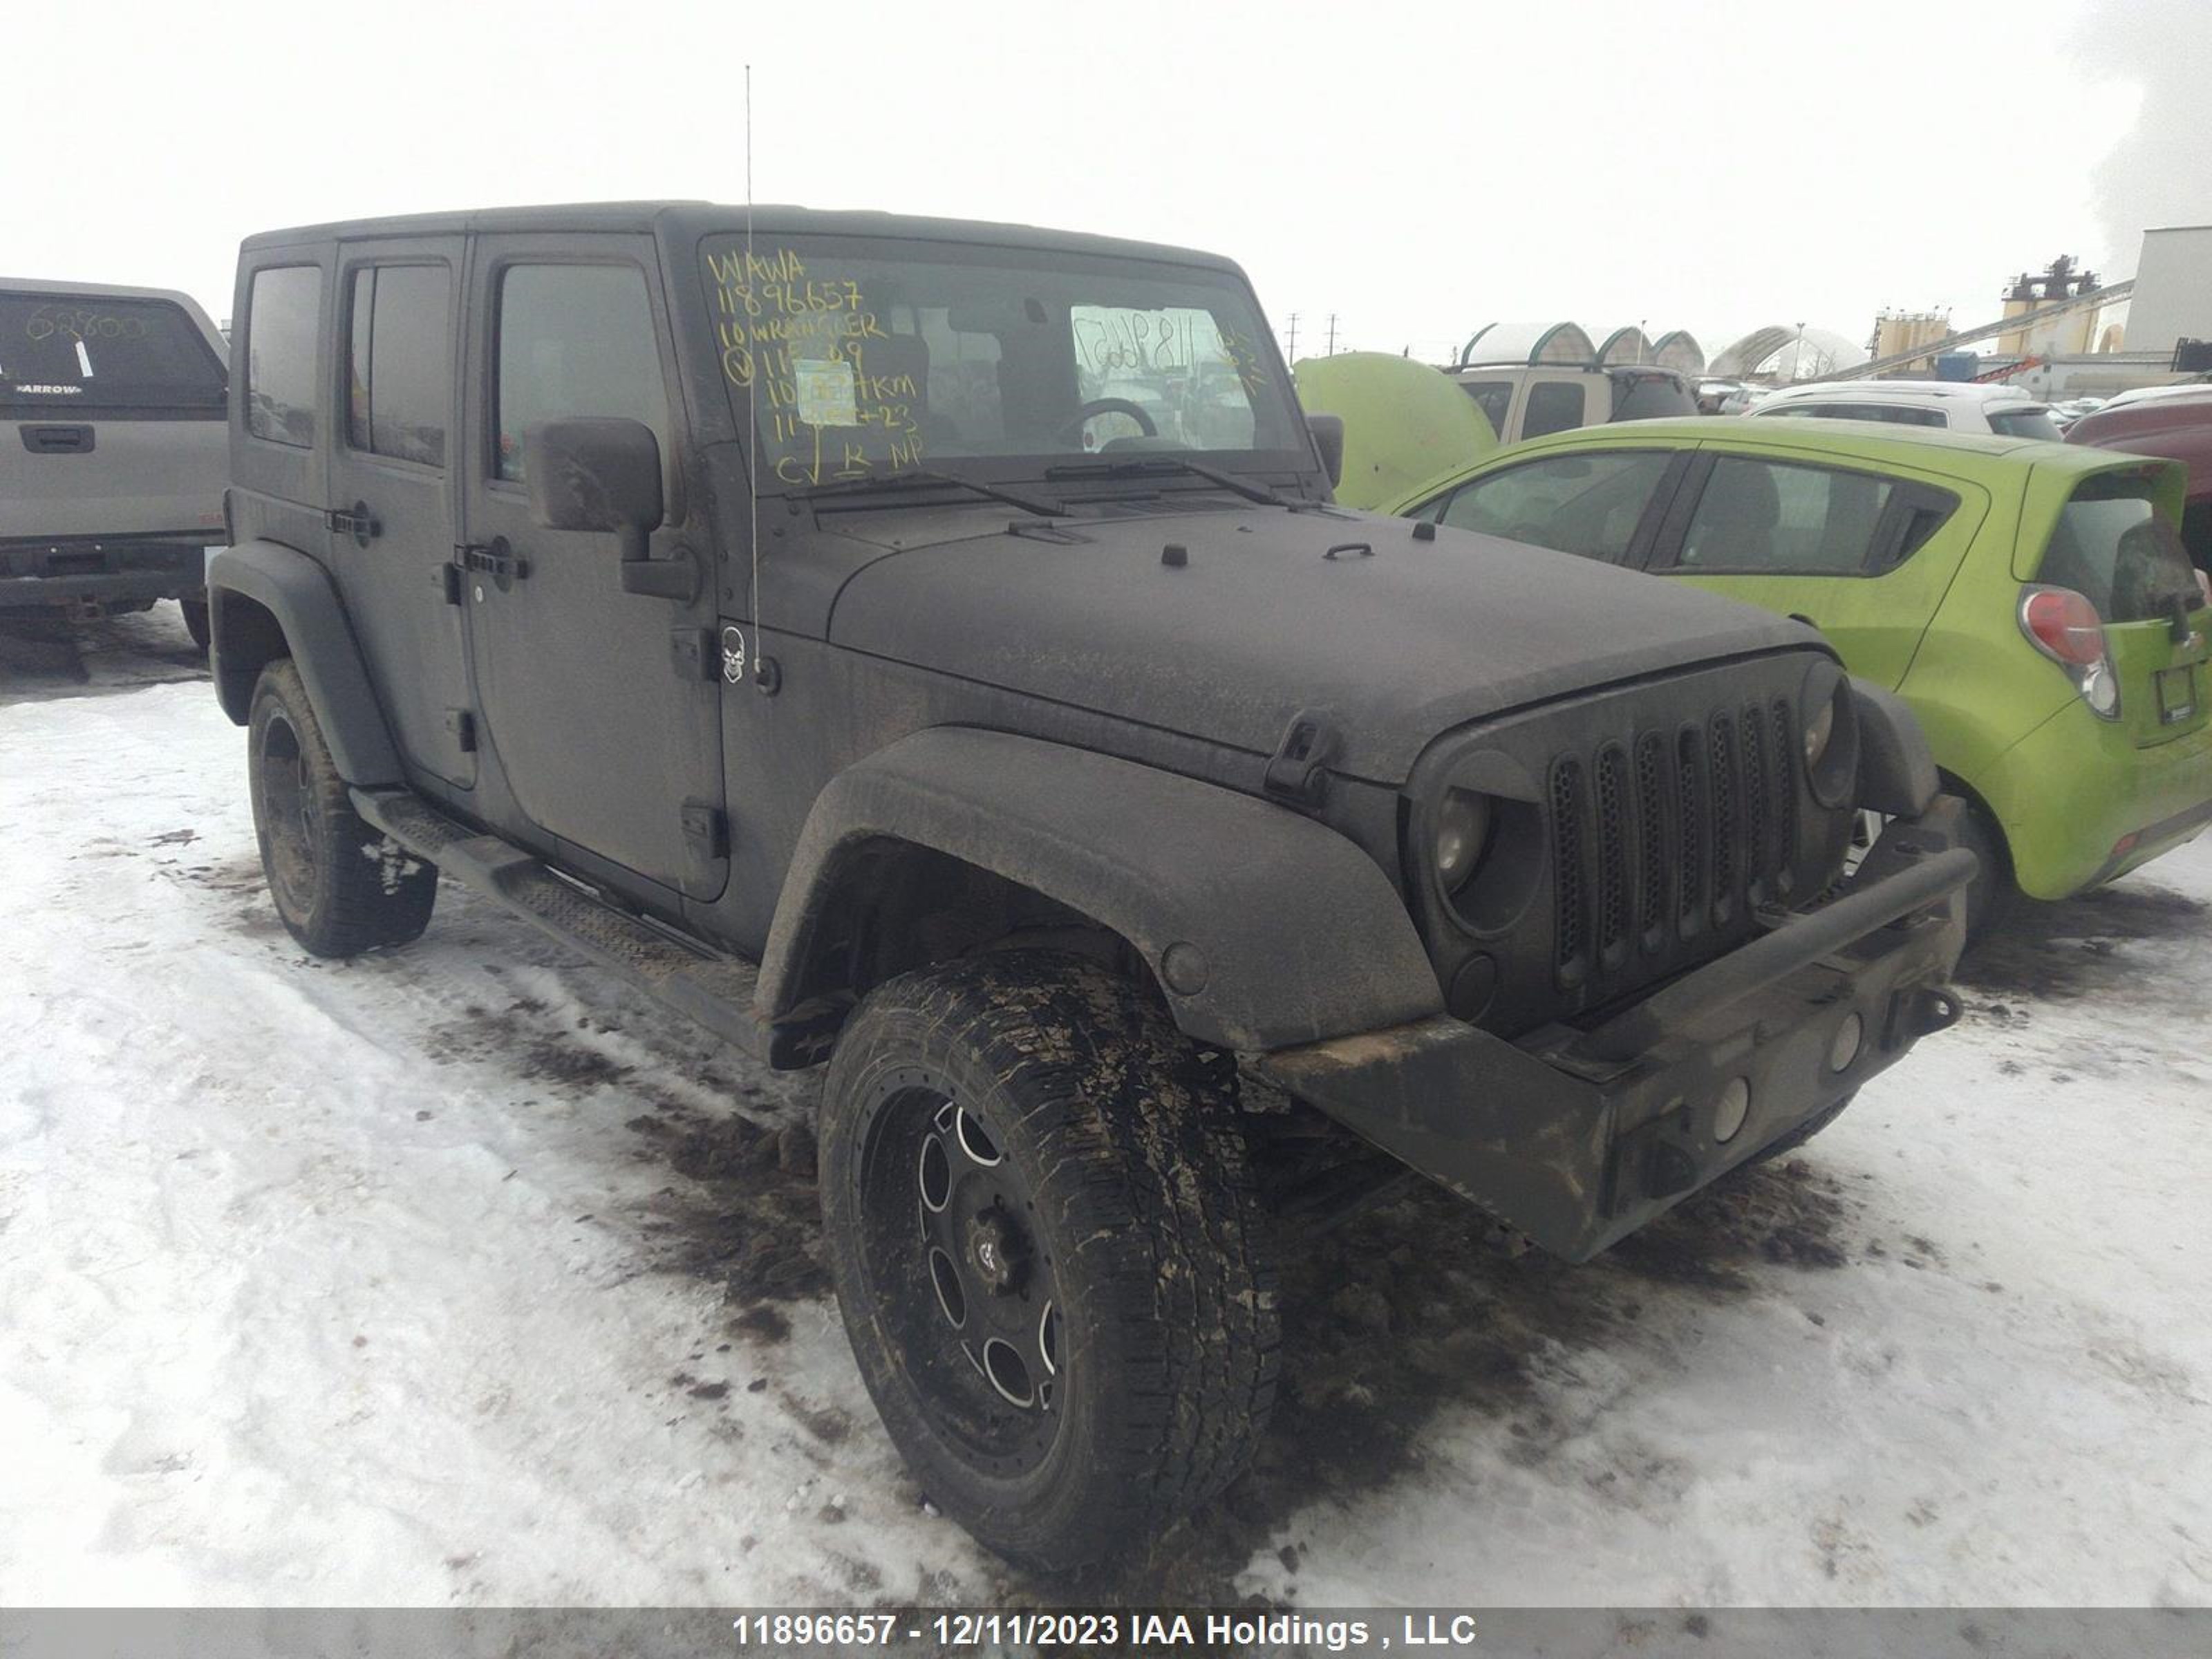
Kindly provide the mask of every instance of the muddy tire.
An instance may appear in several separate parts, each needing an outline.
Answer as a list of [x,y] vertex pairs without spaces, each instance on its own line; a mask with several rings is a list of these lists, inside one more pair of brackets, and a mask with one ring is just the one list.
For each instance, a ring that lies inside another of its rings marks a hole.
[[187,633],[197,647],[203,652],[208,651],[210,644],[211,634],[209,602],[205,599],[182,599],[178,601]]
[[421,935],[430,918],[436,894],[436,870],[409,854],[358,817],[333,763],[296,668],[289,658],[270,662],[257,681],[249,718],[249,786],[252,812],[265,877],[281,921],[301,946],[316,956],[343,957],[380,945],[404,943]]
[[1191,1045],[1139,993],[1096,967],[1054,953],[1008,952],[966,959],[901,976],[871,992],[842,1030],[824,1082],[820,1131],[822,1200],[832,1274],[860,1372],[891,1437],[931,1500],[993,1551],[1031,1571],[1061,1571],[1147,1542],[1179,1516],[1217,1493],[1245,1467],[1264,1428],[1276,1388],[1279,1333],[1268,1224],[1250,1176],[1236,1104],[1233,1066]]

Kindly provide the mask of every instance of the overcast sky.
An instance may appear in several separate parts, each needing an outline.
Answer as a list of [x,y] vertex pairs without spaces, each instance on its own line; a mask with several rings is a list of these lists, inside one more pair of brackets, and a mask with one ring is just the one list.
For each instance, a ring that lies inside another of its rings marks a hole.
[[0,271],[185,288],[225,317],[236,241],[255,229],[338,217],[505,204],[647,197],[744,198],[743,65],[753,64],[757,198],[1017,221],[1206,246],[1243,261],[1280,333],[1296,311],[1303,356],[1337,313],[1338,344],[1442,356],[1485,320],[1551,319],[1693,329],[1711,352],[1753,325],[1804,320],[1863,341],[1878,307],[1949,307],[1960,325],[1991,317],[2008,274],[2069,252],[2115,278],[2132,274],[2142,225],[2212,220],[2212,0],[1758,0],[1744,3],[1363,0],[1316,8],[1118,0],[1111,7],[921,0],[711,6],[669,3],[206,3],[77,5],[10,51],[10,158],[0,175]]

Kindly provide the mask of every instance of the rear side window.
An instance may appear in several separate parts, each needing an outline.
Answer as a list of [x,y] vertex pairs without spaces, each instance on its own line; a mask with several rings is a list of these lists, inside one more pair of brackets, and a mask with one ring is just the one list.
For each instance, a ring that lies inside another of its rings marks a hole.
[[2086,479],[2057,516],[2036,580],[2075,590],[2087,597],[2107,623],[2129,623],[2166,617],[2177,598],[2191,608],[2200,603],[2191,567],[2174,525],[2158,513],[2148,480],[2123,473]]
[[1718,457],[1684,533],[1677,563],[1682,569],[1787,574],[1861,574],[1873,566],[1894,485],[1890,481],[1862,473],[1734,456]]
[[1531,386],[1521,434],[1524,439],[1578,428],[1583,424],[1584,392],[1581,383],[1550,381]]
[[1514,388],[1510,380],[1463,380],[1459,383],[1488,420],[1494,435],[1504,437]]
[[350,304],[348,438],[354,448],[434,467],[445,465],[451,383],[447,336],[450,276],[443,265],[393,265],[361,269],[354,273]]
[[1673,459],[1669,452],[1651,450],[1556,456],[1510,468],[1474,481],[1450,498],[1441,516],[1446,525],[1613,562],[1623,558],[1654,492]]
[[501,275],[498,356],[496,477],[514,482],[524,478],[523,433],[532,422],[570,416],[622,417],[641,421],[653,430],[668,456],[667,404],[647,289],[642,271],[632,265],[513,265]]
[[2039,407],[2022,410],[1991,410],[1986,416],[1992,433],[2007,436],[2063,442],[2063,434],[2046,410]]
[[255,273],[249,293],[246,354],[246,423],[252,434],[295,447],[312,447],[315,442],[316,358],[321,304],[321,271],[314,266],[268,268]]
[[219,413],[223,407],[226,381],[224,366],[184,310],[169,301],[86,295],[62,295],[0,291],[0,405],[46,416],[73,410],[135,409]]

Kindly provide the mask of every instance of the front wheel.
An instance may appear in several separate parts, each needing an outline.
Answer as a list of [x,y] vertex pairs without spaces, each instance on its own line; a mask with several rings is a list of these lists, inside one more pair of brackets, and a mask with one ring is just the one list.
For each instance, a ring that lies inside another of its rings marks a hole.
[[841,1309],[863,1378],[892,1437],[932,1500],[990,1549],[1033,1571],[1060,1571],[1143,1543],[1231,1481],[1249,1460],[1273,1401],[1279,1331],[1267,1223],[1246,1161],[1230,1066],[1193,1048],[1136,989],[1085,963],[1043,952],[1008,952],[965,959],[895,978],[868,994],[842,1033],[823,1088],[820,1139],[824,1226]]
[[209,601],[205,599],[182,599],[178,601],[187,633],[197,647],[204,653],[209,649],[211,638]]
[[248,724],[250,797],[265,877],[281,921],[300,945],[315,956],[343,957],[377,945],[411,941],[427,927],[435,900],[437,872],[361,819],[352,805],[347,785],[338,774],[295,664],[287,657],[269,664],[256,684]]

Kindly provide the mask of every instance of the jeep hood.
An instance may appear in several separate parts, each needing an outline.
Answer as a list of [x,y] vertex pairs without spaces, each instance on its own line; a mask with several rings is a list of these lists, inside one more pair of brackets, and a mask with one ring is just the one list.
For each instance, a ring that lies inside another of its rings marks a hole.
[[[1396,787],[1436,735],[1467,722],[1583,690],[1739,654],[1819,644],[1805,628],[1748,605],[1588,559],[1440,527],[1432,541],[1415,540],[1408,520],[1257,507],[1008,527],[1006,514],[890,512],[845,520],[838,532],[886,550],[848,580],[830,612],[830,638],[854,650],[1255,752],[1273,754],[1297,712],[1312,709],[1334,726],[1340,742],[1332,770]],[[1185,550],[1181,565],[1163,561],[1169,544]]]

